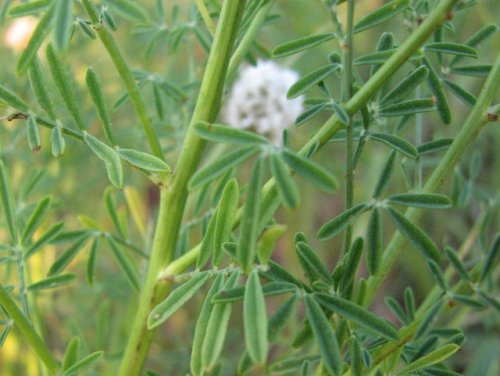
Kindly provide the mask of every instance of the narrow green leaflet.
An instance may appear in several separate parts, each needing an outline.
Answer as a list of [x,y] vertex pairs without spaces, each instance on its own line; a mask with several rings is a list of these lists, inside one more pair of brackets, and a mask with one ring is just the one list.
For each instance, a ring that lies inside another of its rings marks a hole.
[[167,163],[157,157],[144,152],[137,151],[132,149],[127,149],[116,147],[116,150],[120,158],[137,167],[151,172],[170,172],[171,170]]
[[148,329],[152,329],[158,326],[164,322],[187,302],[205,283],[209,279],[209,274],[206,272],[200,272],[191,279],[178,287],[173,291],[169,295],[165,300],[152,309],[152,310],[148,317]]
[[71,37],[73,26],[73,0],[57,0],[56,3],[54,26],[54,43],[56,47],[59,51],[65,50],[69,43]]
[[58,274],[65,269],[81,250],[85,244],[89,236],[86,232],[84,235],[80,236],[77,241],[60,255],[55,261],[49,269],[48,276],[52,276]]
[[36,151],[40,150],[41,146],[41,142],[40,133],[35,121],[33,117],[31,115],[27,120],[26,124],[26,128],[28,143],[29,146],[32,151]]
[[379,133],[370,133],[368,137],[373,140],[381,142],[389,146],[395,150],[408,157],[413,159],[418,157],[418,152],[416,148],[408,141],[400,137],[391,134]]
[[453,138],[444,138],[435,140],[419,145],[417,148],[419,155],[425,154],[426,153],[430,153],[442,150],[446,150],[453,142]]
[[108,243],[110,247],[113,254],[117,260],[120,266],[123,270],[127,279],[131,285],[135,290],[140,290],[140,282],[138,273],[132,259],[123,251],[117,243],[112,237],[107,237]]
[[12,193],[7,171],[4,164],[2,160],[0,160],[0,197],[5,219],[8,229],[10,237],[11,243],[13,244],[17,243],[17,238],[18,238],[16,226],[15,215],[15,211],[14,199]]
[[59,222],[54,225],[42,235],[32,244],[29,247],[22,258],[26,261],[38,251],[46,244],[56,237],[60,232],[64,226],[64,222]]
[[373,193],[372,198],[379,198],[382,194],[387,186],[394,170],[394,164],[396,157],[396,153],[393,149],[389,155],[378,180]]
[[62,367],[63,370],[67,370],[69,368],[78,361],[79,355],[80,344],[80,340],[78,336],[74,336],[70,341],[67,346],[65,352],[63,360]]
[[324,110],[328,107],[328,103],[320,103],[315,105],[314,105],[304,111],[296,118],[295,123],[296,126],[302,125],[311,119]]
[[372,211],[368,224],[366,238],[367,247],[366,250],[366,264],[369,275],[374,275],[378,272],[380,264],[382,259],[383,245],[383,228],[382,221],[379,208],[375,207]]
[[238,145],[264,145],[269,142],[263,137],[254,133],[240,129],[235,128],[231,126],[220,124],[215,124],[204,122],[198,122],[194,127],[195,132],[201,137],[210,141]]
[[387,207],[386,209],[396,226],[403,236],[407,238],[420,253],[425,257],[439,262],[440,256],[439,250],[430,237],[418,227],[397,211],[391,207]]
[[291,175],[286,166],[282,156],[278,153],[272,153],[270,156],[270,160],[271,170],[272,174],[275,179],[278,190],[283,201],[286,207],[290,208],[294,208],[298,206],[300,201],[300,194],[296,185]]
[[329,372],[337,376],[340,376],[342,371],[342,362],[336,337],[331,325],[319,305],[311,295],[305,295],[304,300],[306,311],[306,315],[308,319],[322,358],[324,365]]
[[18,17],[23,17],[38,14],[48,8],[51,2],[50,0],[34,0],[36,1],[31,1],[27,3],[23,3],[13,6],[9,9],[8,16],[13,18]]
[[470,107],[474,106],[477,100],[477,97],[465,89],[451,81],[444,79],[442,81],[445,85],[451,92],[453,94],[461,101],[465,104]]
[[404,206],[413,207],[432,209],[442,209],[451,207],[452,202],[450,198],[444,195],[439,194],[425,193],[406,193],[404,194],[400,194],[392,195],[387,198],[387,202],[390,204],[395,204]]
[[411,1],[409,0],[395,0],[388,3],[374,11],[354,25],[354,33],[358,33],[371,28],[397,15],[406,9],[410,5]]
[[91,27],[91,25],[89,21],[81,19],[78,18],[77,21],[78,26],[82,33],[87,37],[91,39],[96,39],[96,35],[94,31]]
[[435,105],[436,101],[435,99],[431,97],[432,98],[414,99],[388,105],[379,109],[378,114],[380,116],[388,117],[397,116],[410,115],[418,113],[422,113],[432,111],[436,109]]
[[398,375],[406,375],[414,372],[421,369],[441,362],[448,358],[460,349],[459,345],[453,344],[447,344],[423,356],[415,361],[404,367],[398,371]]
[[451,54],[456,56],[460,56],[478,58],[478,51],[474,48],[466,44],[446,42],[435,42],[433,43],[429,43],[425,45],[424,49],[427,51],[442,53],[447,54]]
[[76,274],[72,273],[67,273],[65,274],[61,274],[53,276],[47,278],[32,284],[27,287],[28,291],[37,291],[46,289],[50,289],[66,285],[72,283],[76,278]]
[[[398,48],[391,48],[384,50],[375,52],[364,55],[354,60],[354,66],[363,65],[379,65],[385,63],[395,52]],[[410,61],[414,61],[420,57],[420,55],[414,55],[410,57]]]
[[330,64],[319,68],[307,74],[289,88],[287,95],[287,99],[292,99],[297,97],[304,93],[304,92],[318,84],[320,82],[324,80],[336,71],[340,69],[339,64]]
[[266,264],[269,260],[271,255],[275,248],[277,242],[280,237],[286,232],[287,226],[278,224],[274,224],[265,229],[260,238],[258,244],[257,254],[260,264]]
[[86,73],[86,84],[95,107],[97,112],[97,114],[102,123],[104,132],[106,137],[112,146],[116,144],[112,127],[111,115],[110,115],[108,107],[105,101],[101,85],[98,77],[95,71],[92,67],[89,67]]
[[32,61],[35,57],[39,48],[51,30],[53,22],[54,11],[56,7],[56,2],[53,2],[49,9],[47,10],[38,23],[28,43],[28,45],[23,51],[17,63],[17,74],[21,76],[27,71]]
[[30,110],[29,109],[27,105],[23,100],[6,88],[4,86],[0,85],[0,99],[1,99],[11,106],[16,109],[24,112],[28,112]]
[[[207,325],[201,351],[202,369],[205,371],[211,371],[218,361],[225,339],[230,316],[232,309],[232,303],[216,304],[210,314]],[[237,271],[231,275],[224,286],[225,289],[234,288],[238,283],[240,275]]]
[[253,167],[247,191],[247,197],[243,208],[243,212],[240,224],[240,234],[237,251],[237,257],[242,269],[246,272],[250,271],[254,262],[256,251],[256,241],[259,229],[258,222],[260,209],[260,197],[263,174],[263,158],[259,156]]
[[88,284],[92,286],[94,282],[95,278],[95,272],[97,255],[97,251],[99,244],[99,237],[96,237],[92,243],[89,253],[86,266],[86,276]]
[[29,218],[23,231],[21,237],[21,241],[24,245],[28,240],[30,240],[33,234],[39,227],[43,221],[50,207],[53,198],[49,195],[40,200],[37,206],[33,211]]
[[340,281],[341,291],[347,291],[355,278],[356,273],[361,257],[363,249],[364,243],[363,238],[357,237],[352,244],[350,248],[348,253],[344,256],[342,261],[343,269],[342,277]]
[[214,295],[223,289],[224,281],[223,273],[217,274],[217,276],[208,292],[198,317],[195,328],[192,345],[190,367],[191,371],[194,376],[201,376],[203,371],[202,366],[202,358],[201,360],[202,347],[209,321],[210,316],[214,306],[212,299]]
[[51,44],[49,44],[46,49],[46,55],[50,70],[58,91],[62,99],[64,104],[82,132],[86,128],[85,123],[79,110],[80,106],[78,103],[75,91],[69,73],[57,54]]
[[363,307],[337,296],[320,293],[314,295],[316,300],[323,306],[346,317],[350,320],[390,340],[398,340],[398,332],[396,328],[387,321],[375,315]]
[[238,149],[228,153],[219,159],[203,167],[195,173],[188,183],[188,190],[194,191],[200,188],[206,184],[212,181],[224,173],[245,160],[255,153],[258,149],[254,147],[247,147],[249,148]]
[[492,69],[492,65],[486,64],[476,64],[478,65],[466,66],[454,67],[450,68],[450,73],[460,75],[478,77],[486,77]]
[[310,49],[319,45],[334,38],[335,38],[335,33],[325,33],[323,34],[318,34],[305,37],[282,44],[273,49],[272,53],[275,58],[287,56]]
[[108,187],[105,191],[104,196],[104,200],[106,208],[114,226],[122,237],[126,238],[125,233],[126,233],[122,223],[120,219],[117,207],[115,198],[113,194],[113,187]]
[[238,208],[239,196],[239,186],[237,180],[233,178],[226,184],[217,207],[216,218],[214,233],[214,244],[213,265],[217,266],[221,262],[223,254],[222,249],[222,244],[230,239],[230,236]]
[[[275,296],[297,291],[297,287],[295,284],[287,282],[271,282],[262,286],[262,291],[264,296]],[[238,301],[244,299],[245,287],[240,286],[227,290],[220,291],[211,301],[218,304]]]
[[87,144],[92,150],[105,164],[109,180],[114,186],[118,188],[122,188],[123,184],[123,172],[120,157],[116,151],[112,148],[97,139],[85,131],[84,130],[83,135],[84,140]]
[[328,193],[335,191],[338,186],[338,183],[334,176],[317,164],[295,153],[288,149],[283,149],[282,154],[283,158],[290,167],[293,170],[298,174],[306,179],[312,184]]
[[454,249],[450,247],[446,247],[445,249],[445,253],[447,257],[451,264],[457,272],[461,277],[462,278],[467,281],[471,281],[471,278],[465,267],[465,266],[460,259],[459,256]]
[[320,240],[327,240],[335,236],[347,226],[353,218],[357,216],[363,212],[367,208],[367,204],[361,203],[345,211],[331,220],[321,227],[318,232],[318,236]]
[[442,86],[441,81],[438,75],[427,58],[423,57],[422,61],[424,65],[428,68],[429,72],[428,77],[428,84],[431,91],[436,98],[436,104],[440,117],[444,124],[449,124],[451,121],[451,111],[446,97]]
[[87,356],[66,370],[64,371],[63,376],[73,376],[77,374],[81,371],[90,367],[91,366],[101,358],[104,353],[103,351],[99,351],[91,354]]
[[202,269],[208,261],[214,249],[215,227],[216,226],[217,210],[211,217],[206,230],[203,237],[200,247],[200,251],[197,259],[196,266],[198,269]]
[[413,94],[416,88],[420,84],[427,78],[429,70],[423,65],[416,69],[411,72],[408,76],[395,87],[384,96],[379,102],[380,106],[386,106],[390,104],[398,102],[410,95]]
[[287,299],[274,313],[269,320],[268,327],[268,337],[269,341],[274,341],[278,336],[284,328],[288,320],[294,312],[293,308],[298,298],[295,293],[291,298]]
[[65,149],[65,141],[62,132],[62,126],[58,124],[51,130],[51,152],[53,156],[57,158],[63,154]]
[[445,278],[438,264],[434,261],[429,259],[427,262],[428,265],[432,275],[437,284],[442,291],[447,291],[448,289],[445,279]]
[[350,116],[341,104],[334,100],[331,100],[331,104],[334,111],[339,119],[343,124],[347,126],[349,124],[350,120]]
[[35,56],[30,66],[28,71],[30,84],[33,92],[38,103],[43,110],[47,113],[51,120],[56,121],[56,113],[52,101],[50,97],[48,87],[39,58]]
[[321,280],[329,286],[332,282],[330,275],[326,267],[320,259],[315,252],[307,243],[300,241],[296,243],[296,250],[299,260],[306,275],[311,282],[311,283],[317,280]]
[[494,268],[497,263],[498,256],[500,255],[500,235],[498,232],[490,247],[487,253],[482,267],[481,272],[479,279],[480,283],[484,281],[488,275],[490,275]]
[[295,356],[277,361],[273,363],[269,366],[269,370],[272,375],[282,375],[280,374],[287,375],[292,374],[300,369],[301,365],[306,361],[312,362],[316,362],[320,360],[320,356],[314,355],[307,355],[305,356]]
[[264,297],[257,270],[253,270],[248,278],[245,289],[243,314],[244,324],[245,342],[247,351],[254,363],[261,365],[265,363],[268,351],[268,322],[266,313],[266,309]]

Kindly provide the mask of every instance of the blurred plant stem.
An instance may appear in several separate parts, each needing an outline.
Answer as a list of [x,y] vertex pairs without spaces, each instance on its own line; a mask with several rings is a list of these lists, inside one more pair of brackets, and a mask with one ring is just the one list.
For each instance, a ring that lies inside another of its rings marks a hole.
[[47,368],[51,374],[56,374],[60,371],[60,366],[47,347],[45,343],[35,330],[31,324],[17,306],[17,305],[8,292],[4,288],[0,283],[0,303],[8,314],[10,318],[16,326],[20,331],[36,353],[40,359]]
[[[347,5],[347,18],[345,35],[342,47],[343,49],[343,64],[342,97],[342,104],[346,103],[351,98],[353,93],[352,81],[353,49],[354,51],[353,34],[353,24],[355,8],[355,0],[348,0]],[[353,206],[354,184],[354,146],[353,123],[353,116],[349,116],[349,121],[346,127],[346,170],[345,179],[346,183],[345,192],[345,210],[349,209]],[[352,224],[349,224],[346,229],[343,244],[343,249],[344,253],[348,252],[351,244],[352,234]]]
[[134,78],[132,72],[124,58],[112,34],[100,21],[97,10],[91,0],[83,0],[82,3],[103,45],[106,49],[126,88],[134,108],[140,121],[149,146],[153,154],[164,161],[164,158],[160,143],[153,126],[151,118],[148,113],[146,103]]
[[200,121],[213,122],[219,111],[225,80],[230,58],[246,0],[236,0],[224,3],[205,71],[198,98],[179,159],[173,180],[170,185],[161,191],[160,206],[152,251],[147,273],[146,280],[140,295],[138,309],[121,364],[119,370],[119,375],[128,376],[139,375],[141,371],[148,352],[153,332],[146,327],[147,320],[150,310],[163,299],[168,289],[168,285],[157,285],[157,279],[160,271],[170,262],[174,252],[183,216],[187,195],[187,183],[197,167],[202,155],[205,142],[196,135],[193,129],[193,125]]

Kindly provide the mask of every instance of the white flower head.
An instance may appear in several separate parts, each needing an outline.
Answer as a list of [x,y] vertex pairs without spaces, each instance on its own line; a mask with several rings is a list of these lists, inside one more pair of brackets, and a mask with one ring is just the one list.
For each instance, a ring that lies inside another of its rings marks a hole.
[[303,110],[303,96],[290,100],[286,99],[286,94],[289,89],[299,78],[299,74],[292,70],[280,67],[272,61],[259,61],[256,66],[246,66],[240,72],[239,79],[235,82],[222,114],[224,121],[237,128],[250,129],[260,134],[268,136],[274,144],[281,144],[283,130],[293,125],[296,118]]
[[35,28],[37,24],[36,19],[31,17],[23,17],[15,20],[10,24],[6,32],[4,39],[6,45],[16,51],[22,50],[26,47]]

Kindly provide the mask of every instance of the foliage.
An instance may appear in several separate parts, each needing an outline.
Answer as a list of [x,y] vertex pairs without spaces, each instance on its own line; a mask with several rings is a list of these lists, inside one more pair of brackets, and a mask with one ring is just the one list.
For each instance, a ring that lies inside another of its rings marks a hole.
[[[488,150],[489,139],[498,139],[500,64],[498,24],[464,22],[477,12],[500,11],[497,5],[477,5],[475,0],[396,0],[381,2],[328,0],[302,3],[300,11],[286,2],[269,0],[199,1],[165,5],[164,1],[94,0],[38,0],[1,3],[0,22],[6,27],[16,20],[37,17],[32,32],[20,48],[7,39],[10,48],[20,50],[0,75],[0,209],[0,268],[0,360],[5,373],[28,373],[62,375],[93,374],[186,374],[419,375],[494,374],[497,354],[467,348],[466,339],[489,331],[489,340],[499,344],[498,256],[500,247],[498,228],[498,153]],[[268,109],[292,113],[304,103],[304,110],[278,140],[255,106],[257,125],[226,124],[224,113],[240,65],[255,65],[254,75],[264,58],[295,65],[303,72],[285,96],[295,101],[293,111],[284,102],[270,103],[274,80],[254,98],[240,98],[238,103],[263,100]],[[2,352],[19,341],[30,346],[39,362],[8,358]],[[294,14],[310,11],[311,20],[294,21]],[[294,28],[302,33],[293,38],[288,35]],[[464,361],[453,355],[461,349]]]

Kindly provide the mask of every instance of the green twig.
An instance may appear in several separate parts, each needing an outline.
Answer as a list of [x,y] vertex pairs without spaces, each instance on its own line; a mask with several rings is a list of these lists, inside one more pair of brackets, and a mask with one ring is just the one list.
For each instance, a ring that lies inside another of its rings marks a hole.
[[[344,51],[343,58],[343,64],[342,97],[342,102],[345,103],[351,98],[353,93],[352,82],[352,71],[353,51],[354,47],[353,40],[353,25],[355,6],[355,0],[348,0],[347,5],[347,17],[345,38],[342,46]],[[349,122],[346,128],[346,169],[345,210],[349,209],[353,206],[354,186],[354,147],[353,120],[354,113],[349,118]],[[349,249],[351,244],[352,232],[352,225],[350,223],[346,229],[344,238],[343,249],[345,254]]]
[[60,368],[59,364],[48,349],[42,338],[38,334],[27,319],[25,317],[14,301],[1,284],[0,285],[0,303],[13,321],[14,323],[37,354],[39,359],[43,362],[51,374],[55,375],[59,372]]
[[114,64],[116,69],[122,80],[129,94],[132,103],[142,125],[143,131],[153,154],[157,157],[163,160],[164,158],[160,143],[153,127],[152,120],[148,113],[145,101],[134,78],[131,70],[123,57],[119,48],[111,32],[100,22],[98,13],[94,5],[91,0],[82,0],[83,5],[103,45],[107,51]]
[[187,182],[194,172],[200,160],[205,142],[194,133],[193,125],[200,121],[213,122],[219,111],[226,73],[245,2],[244,0],[235,0],[224,3],[196,105],[187,133],[173,180],[172,185],[161,191],[160,207],[152,251],[145,284],[141,293],[138,311],[136,315],[128,343],[119,370],[119,375],[130,376],[139,375],[148,351],[153,331],[146,328],[147,318],[152,307],[159,303],[168,289],[168,285],[159,286],[156,284],[159,273],[170,261],[174,252],[187,198]]

